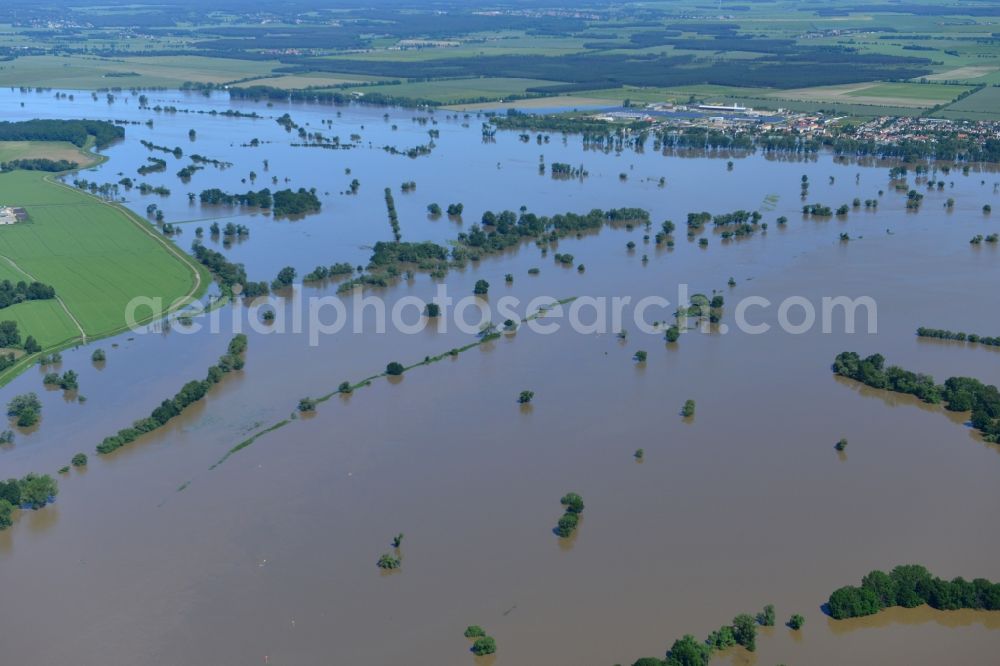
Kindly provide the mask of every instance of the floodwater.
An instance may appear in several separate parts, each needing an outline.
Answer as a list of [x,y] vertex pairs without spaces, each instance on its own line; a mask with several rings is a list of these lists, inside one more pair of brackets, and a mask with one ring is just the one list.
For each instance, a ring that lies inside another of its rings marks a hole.
[[[998,335],[998,246],[967,242],[999,227],[981,208],[1000,205],[995,172],[937,174],[951,186],[927,193],[920,213],[907,213],[904,195],[889,188],[887,168],[812,159],[724,158],[670,156],[582,150],[579,137],[555,135],[542,147],[507,132],[484,144],[476,116],[418,124],[412,111],[313,106],[242,103],[175,92],[149,93],[151,104],[261,113],[257,120],[139,110],[136,98],[55,100],[50,93],[0,94],[4,118],[79,117],[154,120],[154,126],[128,125],[126,141],[105,151],[111,160],[81,177],[105,183],[125,175],[173,189],[170,197],[127,195],[137,213],[154,202],[185,231],[176,241],[186,249],[206,217],[248,224],[252,235],[225,252],[259,281],[292,264],[303,274],[319,263],[365,262],[375,241],[391,239],[382,190],[392,186],[405,240],[449,240],[489,210],[527,208],[540,214],[639,205],[683,228],[687,211],[762,210],[768,231],[726,244],[709,228],[704,250],[679,231],[673,251],[643,244],[643,229],[613,229],[558,244],[587,270],[562,268],[532,245],[449,274],[444,283],[457,300],[481,277],[491,283],[490,298],[662,296],[676,303],[678,284],[725,295],[728,332],[688,333],[674,346],[626,321],[627,339],[562,327],[550,334],[521,331],[329,401],[209,470],[234,444],[293,413],[299,399],[378,372],[392,359],[409,364],[474,340],[452,325],[447,331],[338,333],[310,346],[308,335],[251,333],[246,367],[161,431],[60,480],[60,500],[0,533],[0,581],[5,592],[0,662],[31,665],[94,664],[623,664],[664,651],[685,632],[702,637],[737,614],[775,604],[780,625],[760,632],[756,654],[734,649],[717,657],[717,664],[979,664],[994,661],[1000,642],[1000,614],[894,609],[871,618],[834,622],[820,611],[830,591],[876,569],[916,561],[942,577],[997,578],[1000,447],[982,442],[954,413],[834,378],[828,368],[838,351],[882,352],[891,362],[943,378],[964,374],[997,383],[1000,351],[914,338],[918,325]],[[43,398],[42,426],[0,451],[0,477],[53,471],[151,409],[223,354],[230,332],[186,331],[177,324],[168,331],[126,334],[63,354],[63,367],[79,371],[83,405],[41,387],[42,370],[32,369],[2,390],[1,400],[33,389]],[[213,187],[246,191],[251,169],[259,187],[317,187],[324,211],[295,221],[188,203],[187,192]],[[778,330],[778,303],[795,296],[818,306],[824,296],[871,297],[877,304],[877,332],[845,333],[842,315],[799,336]],[[166,156],[168,172],[139,178],[133,173],[149,154],[141,139],[235,163],[224,172],[208,166],[184,186],[173,173],[189,161]],[[302,149],[273,119],[287,110],[300,125],[363,142],[351,150]],[[809,201],[831,205],[880,196],[879,210],[819,221],[801,218],[800,175],[811,180]],[[587,507],[575,536],[561,541],[552,532],[567,491],[581,492]],[[420,274],[379,294],[391,305],[408,296],[430,299],[439,284]],[[476,660],[461,632],[470,624],[481,624],[499,643],[496,657]],[[591,175],[580,183],[537,174],[539,156],[585,166]],[[767,334],[749,335],[734,325],[738,301],[763,296],[773,305],[748,309],[747,320],[773,326]],[[383,575],[374,562],[403,531],[402,569]],[[441,131],[432,155],[413,159],[380,150],[424,144],[432,127]],[[465,204],[464,222],[426,217],[429,202]],[[780,626],[793,612],[807,618],[800,633]],[[693,421],[677,414],[688,397],[698,402]],[[109,352],[101,369],[89,362],[95,345]],[[331,295],[336,287],[306,287],[299,295]],[[515,403],[524,388],[536,392],[530,408]],[[218,311],[226,322],[246,311],[241,305]],[[358,195],[340,195],[353,177],[362,183]],[[672,307],[649,310],[648,319],[669,319]],[[630,360],[638,348],[649,352],[646,364]],[[851,443],[842,455],[832,445],[843,436]],[[398,191],[408,179],[418,182],[413,194]]]

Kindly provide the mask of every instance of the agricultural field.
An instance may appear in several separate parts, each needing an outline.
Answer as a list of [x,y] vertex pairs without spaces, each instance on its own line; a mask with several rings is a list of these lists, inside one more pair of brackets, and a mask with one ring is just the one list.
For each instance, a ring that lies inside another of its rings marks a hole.
[[63,311],[57,300],[18,304],[4,309],[0,317],[19,321],[24,332],[34,335],[45,348],[78,336],[80,328],[90,338],[103,336],[124,328],[126,303],[136,296],[160,297],[167,307],[177,299],[203,291],[207,282],[191,260],[142,222],[130,217],[122,209],[50,180],[40,172],[17,171],[0,174],[0,202],[26,207],[30,221],[0,228],[0,275],[9,279],[34,279],[53,286],[71,316]]
[[187,82],[220,84],[249,77],[269,76],[277,64],[273,61],[246,60],[214,58],[193,55],[110,58],[82,56],[46,56],[23,57],[0,63],[0,86],[22,86],[91,90],[107,88],[156,87],[178,87]]
[[620,88],[586,91],[588,97],[604,99],[611,101],[623,101],[628,100],[632,103],[657,103],[670,102],[681,104],[690,102],[692,99],[700,103],[718,100],[728,96],[758,95],[768,90],[730,86],[702,85],[686,86],[667,88],[624,86]]
[[0,141],[0,163],[18,159],[31,158],[49,159],[54,161],[63,160],[75,162],[83,168],[96,162],[97,158],[94,154],[81,150],[74,145],[68,142],[14,141]]
[[970,90],[970,86],[929,83],[864,83],[822,87],[817,87],[779,91],[771,94],[776,98],[788,100],[820,102],[835,101],[851,104],[864,104],[880,106],[927,108],[952,101],[959,95]]
[[597,107],[604,107],[615,106],[611,100],[582,95],[569,95],[534,97],[505,102],[493,101],[485,102],[452,104],[444,106],[442,108],[469,112],[476,111],[504,109],[513,109],[525,111],[549,111],[554,110],[565,111],[584,110]]
[[235,87],[242,87],[262,85],[289,90],[330,87],[361,83],[377,82],[385,79],[385,77],[375,77],[318,73],[305,73],[301,74],[291,74],[252,79],[239,84],[235,84]]
[[553,85],[558,82],[534,79],[512,78],[484,78],[453,79],[419,82],[409,82],[395,85],[375,86],[355,89],[360,92],[377,92],[389,95],[429,100],[446,104],[468,99],[489,98],[499,99],[511,95],[523,95],[531,87]]
[[940,110],[935,116],[949,119],[972,120],[981,120],[996,119],[1000,113],[1000,88],[993,86],[982,89]]
[[[264,85],[289,90],[385,80],[401,80],[404,85],[378,90],[393,96],[427,100],[441,104],[536,93],[638,102],[722,101],[720,97],[781,100],[784,107],[805,111],[830,110],[866,117],[888,112],[915,116],[954,100],[965,88],[945,84],[1000,84],[1000,50],[991,14],[978,4],[949,7],[898,5],[878,0],[862,5],[837,2],[814,5],[785,0],[728,7],[685,1],[540,12],[522,9],[479,13],[463,5],[443,3],[433,11],[385,9],[271,8],[266,19],[231,8],[211,10],[189,2],[174,9],[125,6],[71,8],[84,28],[28,29],[16,24],[0,31],[0,50],[14,59],[0,63],[0,85],[78,88],[177,87],[186,82],[210,85]],[[0,9],[0,26],[18,19]]]

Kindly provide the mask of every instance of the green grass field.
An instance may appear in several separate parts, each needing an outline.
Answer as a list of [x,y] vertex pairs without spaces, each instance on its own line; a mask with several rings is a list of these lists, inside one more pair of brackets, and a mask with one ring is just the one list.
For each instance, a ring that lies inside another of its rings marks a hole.
[[[207,278],[186,255],[160,236],[147,224],[127,214],[124,210],[66,186],[48,180],[39,172],[17,171],[0,175],[0,202],[26,207],[31,221],[0,227],[0,278],[27,279],[27,275],[55,287],[58,296],[89,338],[104,336],[122,329],[126,324],[125,305],[136,296],[160,297],[165,308],[186,295],[200,293],[208,284]],[[0,318],[18,320],[23,336],[33,334],[43,347],[52,347],[80,335],[76,324],[57,300],[19,304],[0,311]]]

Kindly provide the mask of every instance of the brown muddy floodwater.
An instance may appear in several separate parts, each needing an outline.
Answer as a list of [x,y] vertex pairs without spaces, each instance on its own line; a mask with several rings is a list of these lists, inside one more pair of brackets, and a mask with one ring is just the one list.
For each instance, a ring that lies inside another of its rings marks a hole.
[[[285,264],[306,272],[318,263],[364,262],[374,241],[391,237],[381,190],[393,187],[405,240],[451,239],[490,209],[527,207],[540,214],[637,205],[682,227],[687,211],[760,209],[769,228],[749,239],[725,243],[709,228],[707,250],[679,234],[673,251],[643,243],[643,229],[613,229],[558,244],[587,269],[562,268],[532,245],[448,274],[447,287],[456,298],[470,294],[477,278],[491,282],[490,305],[504,297],[664,296],[674,302],[678,286],[726,296],[725,332],[687,334],[674,346],[626,321],[627,342],[607,333],[521,331],[321,404],[316,412],[272,433],[210,470],[232,445],[293,413],[298,400],[381,371],[393,359],[409,364],[474,340],[460,331],[338,333],[311,347],[306,335],[250,333],[246,368],[159,432],[63,478],[58,503],[22,516],[0,536],[1,664],[36,666],[138,664],[287,665],[612,665],[662,653],[685,632],[702,637],[737,614],[775,604],[779,626],[761,631],[755,655],[736,649],[717,656],[717,664],[982,664],[998,662],[1000,614],[894,609],[869,618],[835,622],[820,611],[830,592],[876,569],[919,562],[939,576],[1000,579],[996,510],[1000,503],[1000,447],[982,442],[958,415],[832,377],[829,367],[838,351],[883,352],[889,362],[936,376],[970,375],[995,384],[1000,376],[1000,352],[993,348],[915,339],[918,325],[1000,335],[1000,247],[968,244],[972,235],[997,232],[995,172],[950,173],[946,190],[927,192],[921,212],[908,214],[884,167],[837,164],[827,155],[804,161],[742,157],[728,173],[725,159],[584,151],[577,136],[539,146],[506,133],[483,145],[477,118],[439,119],[440,137],[431,157],[410,160],[379,149],[390,142],[403,148],[426,142],[426,127],[411,120],[416,112],[355,109],[241,104],[268,117],[256,120],[185,114],[155,117],[155,131],[135,125],[89,180],[115,180],[144,161],[143,137],[174,146],[198,129],[194,152],[235,163],[227,170],[204,169],[185,187],[169,171],[147,179],[175,190],[160,206],[174,222],[226,215],[251,227],[251,238],[226,251],[256,279],[269,279]],[[42,426],[0,452],[0,477],[54,471],[203,373],[224,350],[231,331],[186,334],[176,326],[168,332],[130,334],[98,343],[109,352],[105,368],[92,367],[89,347],[64,353],[63,369],[76,369],[88,401],[81,405],[41,389],[41,372],[34,368],[2,390],[1,398],[38,390],[44,403]],[[271,172],[323,192],[323,213],[288,222],[249,212],[191,209],[185,193],[215,186],[231,191],[267,157]],[[777,305],[793,295],[818,305],[824,296],[870,296],[878,305],[877,333],[845,333],[842,315],[799,336],[778,330]],[[146,118],[135,102],[68,102],[12,92],[0,95],[0,109],[14,117]],[[287,110],[299,123],[333,119],[329,134],[361,133],[364,145],[347,151],[297,149],[273,118]],[[885,190],[878,210],[822,221],[802,219],[798,183],[805,172],[812,183],[809,200],[833,206]],[[567,491],[582,493],[587,507],[575,536],[561,541],[552,532]],[[537,174],[539,157],[587,166],[588,180],[559,182]],[[753,295],[773,302],[746,315],[773,330],[752,336],[734,326],[737,302]],[[420,273],[381,294],[391,304],[408,295],[429,300],[438,285]],[[496,657],[475,659],[462,632],[468,624],[481,624],[499,643]],[[150,95],[178,107],[229,109],[229,100],[169,93]],[[385,575],[374,564],[397,532],[404,532],[401,570]],[[465,222],[426,219],[426,204],[464,202]],[[687,422],[677,413],[687,398],[697,401],[697,415]],[[793,612],[806,616],[800,633],[781,626]],[[354,176],[363,183],[356,198],[338,194]],[[129,205],[141,213],[153,198],[130,194]],[[331,286],[301,288],[305,296],[334,294]],[[515,404],[524,389],[536,392],[528,409]],[[413,178],[418,191],[400,195],[399,184]],[[842,455],[832,447],[843,436],[851,443]],[[649,353],[645,364],[630,359],[639,348]],[[668,319],[673,306],[647,315]]]

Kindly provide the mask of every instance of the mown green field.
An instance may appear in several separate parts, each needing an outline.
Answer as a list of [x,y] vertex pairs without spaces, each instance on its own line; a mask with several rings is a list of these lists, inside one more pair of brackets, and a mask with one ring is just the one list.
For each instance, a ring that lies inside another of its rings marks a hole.
[[[200,293],[209,282],[189,258],[144,223],[130,217],[121,209],[64,185],[46,180],[44,173],[17,171],[0,175],[0,202],[26,207],[31,221],[0,227],[0,277],[23,279],[19,273],[51,285],[89,339],[109,334],[124,328],[126,304],[135,296],[161,297],[165,308],[186,295]],[[14,319],[21,325],[22,335],[33,334],[45,348],[79,336],[79,330],[57,301],[18,304],[0,311],[0,319]]]

